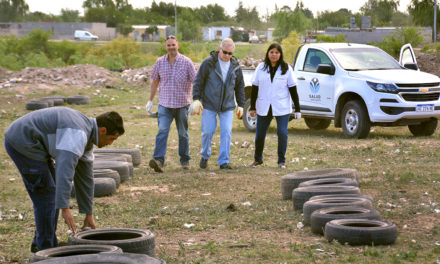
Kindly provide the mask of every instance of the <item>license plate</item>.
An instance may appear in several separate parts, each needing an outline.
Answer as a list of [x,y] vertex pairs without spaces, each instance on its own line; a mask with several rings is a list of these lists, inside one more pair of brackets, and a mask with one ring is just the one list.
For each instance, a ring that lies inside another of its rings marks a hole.
[[423,105],[417,105],[416,108],[416,112],[430,112],[434,111],[434,105],[432,104],[427,104]]

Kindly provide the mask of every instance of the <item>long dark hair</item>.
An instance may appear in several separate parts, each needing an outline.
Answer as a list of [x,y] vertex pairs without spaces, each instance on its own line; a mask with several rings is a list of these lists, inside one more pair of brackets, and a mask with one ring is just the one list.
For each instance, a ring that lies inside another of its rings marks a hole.
[[264,62],[264,66],[263,70],[265,70],[269,71],[269,66],[270,68],[271,63],[268,57],[268,52],[274,48],[275,48],[279,51],[280,55],[280,57],[277,63],[276,68],[279,64],[281,67],[282,76],[283,75],[287,72],[288,68],[288,64],[284,61],[282,48],[280,44],[276,43],[272,43],[267,50]]

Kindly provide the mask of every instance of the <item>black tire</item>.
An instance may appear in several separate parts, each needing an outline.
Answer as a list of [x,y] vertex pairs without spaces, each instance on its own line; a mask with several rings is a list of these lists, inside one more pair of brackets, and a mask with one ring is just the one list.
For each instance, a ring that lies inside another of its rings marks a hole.
[[97,169],[93,171],[94,178],[111,178],[115,181],[116,187],[117,188],[119,188],[121,180],[120,179],[119,173],[117,171],[109,169]]
[[323,130],[327,129],[330,125],[331,123],[331,119],[313,118],[306,118],[305,116],[304,120],[308,128],[309,128],[313,130]]
[[324,234],[325,224],[333,220],[340,219],[358,219],[381,220],[379,212],[374,209],[370,208],[366,208],[354,206],[345,206],[343,207],[334,207],[324,208],[314,211],[311,216],[310,221],[311,229],[313,233],[320,234]]
[[129,162],[120,161],[114,160],[99,160],[99,159],[94,161],[97,165],[98,166],[103,164],[105,166],[113,166],[110,164],[123,164],[128,166],[129,170],[129,178],[133,177],[134,171],[133,164]]
[[242,118],[244,126],[245,126],[247,130],[251,132],[255,132],[256,131],[256,127],[257,117],[251,117],[250,114],[250,99],[248,99],[245,104],[243,111],[243,118]]
[[350,186],[312,186],[308,187],[303,187],[295,188],[292,193],[292,197],[293,205],[294,210],[303,210],[303,204],[308,201],[310,197],[317,195],[330,194],[360,194],[360,191],[358,187]]
[[359,177],[357,172],[355,169],[343,168],[333,168],[329,169],[314,170],[297,172],[289,174],[283,176],[281,180],[282,197],[284,200],[288,200],[292,199],[292,190],[298,187],[301,182],[318,179],[325,178],[335,178],[339,177],[350,178],[356,179],[359,183]]
[[114,179],[110,178],[94,178],[94,197],[100,197],[109,196],[113,195],[116,191],[116,183]]
[[434,134],[436,130],[438,124],[438,120],[436,119],[430,119],[429,121],[423,122],[417,125],[408,125],[408,127],[410,131],[413,135],[417,137],[420,136],[430,136]]
[[298,187],[317,186],[332,186],[337,185],[350,186],[354,186],[358,187],[359,186],[358,182],[354,179],[348,178],[327,178],[325,179],[320,179],[307,181],[300,183]]
[[313,196],[308,200],[310,201],[320,199],[337,198],[354,197],[364,198],[370,200],[372,204],[374,203],[374,199],[369,195],[363,194],[331,194],[329,195],[319,195]]
[[106,228],[102,229],[92,229],[80,232],[69,237],[68,244],[72,245],[85,244],[101,244],[112,245],[120,247],[124,252],[145,254],[154,257],[155,255],[155,237],[153,233],[148,230],[121,228]]
[[54,258],[46,260],[41,261],[38,263],[45,264],[67,264],[65,263],[74,264],[113,264],[111,263],[120,264],[165,264],[167,263],[163,260],[151,257],[146,255],[140,254],[136,254],[124,253],[120,254],[106,253],[101,253],[99,254],[81,255],[65,257],[61,258]]
[[49,107],[48,104],[48,102],[44,101],[38,101],[32,100],[34,101],[28,101],[30,102],[26,103],[26,107],[25,105],[26,110],[36,110],[45,108]]
[[76,96],[71,96],[67,97],[67,103],[70,104],[78,104],[76,105],[89,104],[90,102],[90,98],[89,96],[75,95]]
[[46,99],[59,100],[63,100],[63,104],[67,102],[67,98],[64,96],[58,95],[54,95],[52,96],[44,97],[41,99]]
[[356,138],[361,139],[367,137],[370,131],[371,125],[367,111],[364,104],[358,100],[353,100],[347,102],[344,106],[341,113],[341,125],[344,133],[347,137],[352,138]]
[[303,208],[303,218],[304,218],[303,222],[306,226],[310,224],[311,216],[314,211],[325,208],[333,207],[350,206],[354,206],[366,208],[371,209],[373,208],[373,203],[369,200],[365,198],[357,197],[339,197],[335,198],[329,198],[312,200],[310,199],[304,203]]
[[127,181],[130,177],[130,163],[119,161],[103,161],[95,160],[93,164],[93,169],[109,169],[116,170],[119,174],[121,182],[123,182]]
[[95,153],[123,153],[128,154],[132,156],[132,162],[135,167],[140,165],[141,163],[141,153],[139,149],[133,148],[103,148],[99,149],[95,149],[94,152]]
[[354,246],[361,245],[386,245],[393,244],[397,237],[397,229],[395,225],[391,223],[376,220],[356,219],[340,219],[338,220],[332,220],[326,224],[324,234],[326,239],[329,241],[335,240],[342,244],[347,243]]
[[119,161],[123,161],[127,162],[132,163],[132,156],[128,154],[120,153],[95,153],[94,155],[96,160],[104,160]]
[[48,107],[53,107],[55,104],[54,99],[48,99],[40,98],[40,101],[45,102],[49,103],[48,104]]
[[83,255],[103,253],[117,253],[121,254],[123,253],[122,249],[116,246],[108,245],[74,245],[70,246],[65,246],[47,249],[36,252],[35,254],[31,256],[30,261],[31,263],[40,261],[52,258],[58,258],[77,255]]

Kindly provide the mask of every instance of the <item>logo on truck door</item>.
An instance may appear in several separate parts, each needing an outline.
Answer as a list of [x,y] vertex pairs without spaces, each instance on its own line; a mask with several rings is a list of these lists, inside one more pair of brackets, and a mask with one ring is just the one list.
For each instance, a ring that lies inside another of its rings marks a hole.
[[319,80],[317,78],[313,78],[310,82],[310,89],[312,93],[317,93],[319,91],[320,87]]

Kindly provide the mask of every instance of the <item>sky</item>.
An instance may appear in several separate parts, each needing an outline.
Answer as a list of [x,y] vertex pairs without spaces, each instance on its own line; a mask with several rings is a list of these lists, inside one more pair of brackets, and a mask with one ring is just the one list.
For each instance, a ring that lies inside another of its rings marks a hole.
[[[71,0],[67,1],[53,0],[25,0],[28,5],[31,12],[37,11],[59,15],[62,9],[80,10],[80,14],[83,14],[83,10],[82,5],[85,0]],[[354,12],[358,12],[360,8],[368,0],[303,0],[304,6],[312,11],[316,15],[318,11],[321,12],[326,10],[335,11],[341,8],[346,8]],[[247,8],[256,6],[260,16],[272,13],[275,8],[275,2],[279,8],[286,5],[293,9],[296,4],[296,0],[279,0],[275,1],[261,0],[242,0],[243,6]],[[193,8],[216,3],[224,7],[227,13],[231,16],[235,14],[235,10],[238,6],[238,0],[175,0],[178,6],[185,6]],[[150,7],[153,0],[127,0],[134,8],[139,8]],[[398,11],[407,12],[407,7],[411,0],[400,0],[400,5]],[[174,0],[163,0],[161,2],[174,3]],[[162,0],[156,0],[157,4]]]

